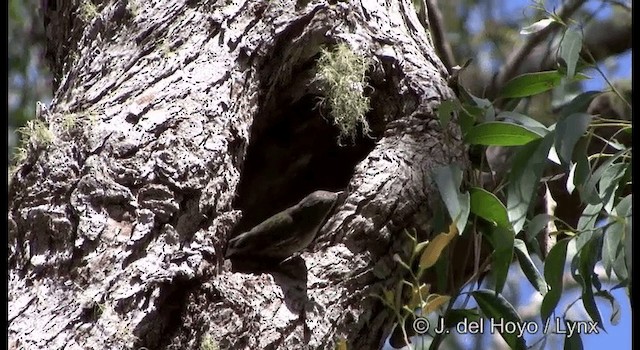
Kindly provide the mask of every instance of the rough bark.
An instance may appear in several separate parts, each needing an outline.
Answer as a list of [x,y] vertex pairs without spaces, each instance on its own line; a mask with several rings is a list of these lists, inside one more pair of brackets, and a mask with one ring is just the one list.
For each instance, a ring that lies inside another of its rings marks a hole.
[[[40,117],[53,136],[53,143],[32,141],[27,160],[18,168],[9,188],[9,344],[27,349],[172,348],[196,349],[216,343],[221,348],[248,349],[333,348],[338,339],[346,338],[350,349],[377,349],[393,321],[372,294],[399,278],[391,256],[402,247],[402,228],[413,227],[428,234],[432,202],[438,198],[429,172],[436,166],[465,161],[460,132],[452,122],[443,130],[434,112],[440,101],[454,97],[446,84],[446,73],[417,19],[410,1],[367,1],[331,4],[319,0],[301,6],[292,1],[107,1],[87,10],[88,3],[46,1],[48,49],[57,88],[50,110]],[[321,231],[317,244],[303,254],[294,271],[237,271],[230,262],[222,259],[224,244],[231,235],[296,202],[314,189],[345,190],[350,194]],[[316,106],[318,91],[312,82],[314,63],[321,48],[340,42],[373,60],[368,78],[372,108],[367,117],[373,129],[371,136],[358,138],[353,145],[337,146],[337,131]]]

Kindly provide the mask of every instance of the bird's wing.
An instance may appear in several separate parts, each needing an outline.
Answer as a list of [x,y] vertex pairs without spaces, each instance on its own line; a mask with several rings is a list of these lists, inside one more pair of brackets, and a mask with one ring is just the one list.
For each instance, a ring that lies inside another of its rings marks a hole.
[[263,245],[263,247],[256,247],[262,249],[266,246],[282,240],[286,240],[287,236],[291,234],[287,228],[292,228],[293,218],[286,212],[280,212],[277,216],[273,216],[254,227],[250,230],[230,240],[230,244],[236,248],[242,248],[244,249],[247,244],[258,245]]

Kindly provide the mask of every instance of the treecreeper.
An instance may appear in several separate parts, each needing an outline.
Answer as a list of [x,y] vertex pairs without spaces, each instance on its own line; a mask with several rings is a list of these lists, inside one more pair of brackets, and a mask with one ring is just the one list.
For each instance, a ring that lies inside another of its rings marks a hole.
[[251,229],[229,240],[225,254],[226,258],[241,256],[270,258],[275,259],[286,259],[308,247],[314,239],[337,203],[344,201],[347,192],[332,192],[319,190],[313,192],[305,197],[298,203],[270,217]]

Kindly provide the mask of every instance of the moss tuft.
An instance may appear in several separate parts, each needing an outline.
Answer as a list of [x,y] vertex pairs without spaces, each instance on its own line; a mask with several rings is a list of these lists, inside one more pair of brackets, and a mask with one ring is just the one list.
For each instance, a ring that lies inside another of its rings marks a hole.
[[366,119],[366,114],[370,108],[369,98],[364,93],[367,86],[366,73],[370,61],[364,56],[356,54],[345,44],[338,44],[333,51],[322,49],[320,58],[317,63],[317,74],[315,80],[320,83],[325,95],[320,103],[330,109],[330,118],[340,130],[340,140],[349,139],[354,142],[360,125],[363,135],[368,135],[371,130]]

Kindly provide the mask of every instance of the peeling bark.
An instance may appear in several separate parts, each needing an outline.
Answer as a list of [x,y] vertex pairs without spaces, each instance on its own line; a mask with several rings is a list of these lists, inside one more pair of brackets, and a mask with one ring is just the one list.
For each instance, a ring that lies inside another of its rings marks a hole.
[[[413,227],[428,235],[432,202],[438,198],[429,172],[436,167],[454,162],[466,163],[460,132],[452,122],[443,130],[434,112],[441,101],[455,97],[446,84],[447,73],[424,32],[409,1],[367,1],[331,4],[318,0],[299,7],[292,1],[182,1],[156,2],[110,1],[96,5],[96,16],[80,20],[78,7],[65,2],[45,1],[49,56],[58,86],[49,112],[41,117],[55,137],[51,144],[34,144],[10,183],[9,216],[9,343],[16,348],[38,349],[131,348],[200,348],[204,342],[214,342],[222,348],[247,349],[333,348],[340,337],[346,339],[350,349],[378,349],[394,320],[371,295],[400,277],[391,256],[402,248],[402,228]],[[252,226],[316,189],[349,190],[349,196],[323,227],[315,245],[288,266],[268,271],[237,271],[231,262],[223,260],[225,241],[235,233]],[[319,89],[312,83],[314,63],[322,47],[345,42],[355,51],[373,59],[369,75],[372,108],[367,116],[373,133],[343,147],[337,145],[338,132],[316,105]]]

